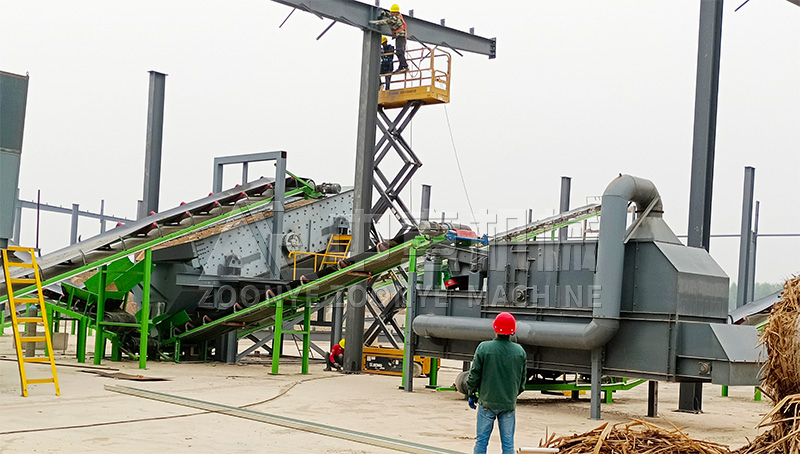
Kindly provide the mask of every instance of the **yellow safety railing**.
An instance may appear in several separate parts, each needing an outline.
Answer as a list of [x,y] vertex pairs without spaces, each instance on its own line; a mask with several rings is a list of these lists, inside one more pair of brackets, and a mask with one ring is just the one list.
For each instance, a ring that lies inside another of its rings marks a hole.
[[346,252],[334,252],[320,253],[300,251],[293,251],[289,253],[289,257],[293,260],[293,279],[296,280],[297,264],[298,256],[314,256],[314,271],[320,271],[323,267],[323,262],[328,263],[328,259],[334,259],[345,258],[347,257]]
[[[395,104],[415,99],[428,103],[444,103],[449,102],[451,63],[451,54],[437,47],[406,50],[406,59],[410,69],[406,72],[381,74],[381,84],[382,90],[379,96],[379,104]],[[387,76],[391,77],[388,90],[386,88],[385,80]]]

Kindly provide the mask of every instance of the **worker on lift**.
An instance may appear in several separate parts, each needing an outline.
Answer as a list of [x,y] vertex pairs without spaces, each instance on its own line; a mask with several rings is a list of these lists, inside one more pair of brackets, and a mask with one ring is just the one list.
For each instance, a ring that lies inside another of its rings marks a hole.
[[378,25],[389,25],[392,35],[395,40],[395,49],[399,64],[398,69],[394,72],[404,72],[408,70],[408,66],[405,55],[406,47],[406,23],[401,13],[398,4],[393,4],[388,13],[382,9],[379,19],[370,21],[371,24]]
[[345,343],[345,339],[341,339],[340,342],[332,347],[330,352],[327,353],[326,360],[326,366],[325,371],[330,371],[334,368],[341,372],[343,367],[343,356]]
[[391,74],[394,68],[394,47],[390,44],[384,35],[382,38],[382,48],[380,72],[385,77],[385,89],[388,90],[390,89]]

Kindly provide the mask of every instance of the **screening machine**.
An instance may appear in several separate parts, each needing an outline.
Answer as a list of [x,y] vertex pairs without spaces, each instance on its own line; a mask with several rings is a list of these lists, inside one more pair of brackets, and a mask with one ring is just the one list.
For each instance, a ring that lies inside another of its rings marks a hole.
[[[498,312],[510,311],[519,322],[515,338],[528,352],[529,380],[538,384],[568,372],[591,377],[593,419],[600,419],[600,378],[610,376],[676,382],[708,382],[724,385],[756,385],[760,382],[756,328],[726,324],[728,301],[728,277],[704,249],[684,247],[662,219],[662,200],[653,182],[623,174],[610,183],[602,198],[599,239],[542,241],[530,237],[527,226],[498,236],[486,248],[441,244],[428,248],[420,281],[413,299],[413,354],[470,361],[478,342],[493,338],[492,320]],[[627,227],[628,205],[636,204],[636,219]],[[443,269],[450,274],[445,285],[441,286]]]

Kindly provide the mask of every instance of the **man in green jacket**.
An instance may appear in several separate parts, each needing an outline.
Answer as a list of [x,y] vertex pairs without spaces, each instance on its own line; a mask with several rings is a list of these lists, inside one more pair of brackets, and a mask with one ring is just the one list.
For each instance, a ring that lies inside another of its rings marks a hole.
[[495,339],[483,342],[477,347],[467,382],[470,408],[477,409],[477,437],[474,449],[474,454],[486,454],[488,442],[493,429],[495,419],[497,419],[500,433],[503,454],[514,454],[515,409],[517,397],[524,389],[527,378],[527,354],[523,347],[516,343],[510,341],[510,336],[516,332],[516,322],[512,314],[502,311],[494,320],[493,327],[497,334]]

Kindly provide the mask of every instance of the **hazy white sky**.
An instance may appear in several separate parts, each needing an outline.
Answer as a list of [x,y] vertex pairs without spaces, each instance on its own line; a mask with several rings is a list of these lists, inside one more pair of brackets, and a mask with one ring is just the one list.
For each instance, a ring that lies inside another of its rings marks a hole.
[[[0,1],[0,70],[31,75],[20,185],[22,199],[32,200],[40,188],[44,202],[97,211],[104,198],[107,213],[132,218],[142,193],[148,69],[167,73],[161,209],[204,196],[210,190],[213,156],[283,149],[289,152],[289,170],[317,180],[353,184],[362,33],[338,23],[319,41],[314,40],[329,23],[298,10],[282,29],[277,28],[291,9],[268,0],[214,1]],[[686,234],[700,0],[537,1],[410,0],[399,3],[403,12],[413,8],[417,17],[464,30],[474,26],[477,34],[498,39],[498,59],[472,55],[453,58],[451,103],[446,107],[473,207],[484,232],[491,220],[522,216],[529,207],[540,219],[558,207],[560,176],[572,176],[572,206],[582,205],[588,196],[599,195],[619,172],[652,179],[662,192],[667,221],[678,235]],[[756,167],[756,198],[761,201],[761,233],[800,233],[797,191],[800,130],[800,8],[784,0],[752,0],[738,12],[732,11],[742,2],[730,0],[725,4],[712,234],[739,233],[744,165]],[[471,220],[456,166],[443,106],[426,106],[417,115],[409,136],[424,165],[413,180],[412,209],[418,210],[420,184],[433,184],[433,208]],[[778,281],[800,271],[800,238],[761,238],[758,251],[757,281]],[[68,244],[69,218],[45,214],[41,245],[46,253]],[[712,239],[711,252],[735,282],[738,263],[738,239]],[[21,242],[34,244],[35,217],[26,211]],[[98,232],[98,224],[83,220],[80,233],[85,238]],[[239,173],[233,169],[227,182],[232,184]]]

